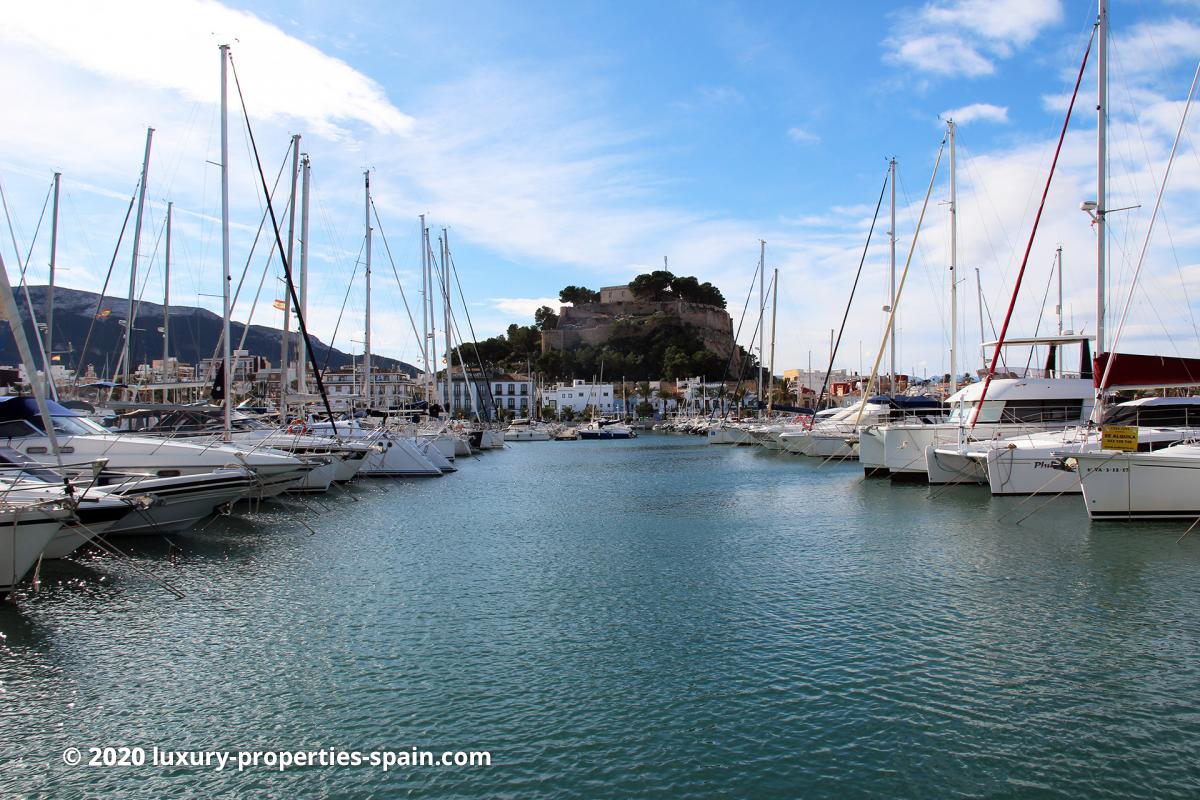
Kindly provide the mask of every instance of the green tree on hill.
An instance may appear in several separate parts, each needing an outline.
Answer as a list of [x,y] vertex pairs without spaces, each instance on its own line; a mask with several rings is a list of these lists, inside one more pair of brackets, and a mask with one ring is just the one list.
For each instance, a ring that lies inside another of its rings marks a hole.
[[561,290],[559,297],[561,302],[575,305],[599,302],[600,297],[600,293],[581,286],[569,285]]
[[558,325],[559,317],[549,306],[541,306],[535,312],[534,318],[536,327],[542,331],[555,329]]
[[690,276],[677,276],[666,270],[658,270],[637,276],[629,285],[632,292],[638,299],[655,302],[674,300],[710,305],[722,308],[726,308],[726,301],[719,289],[708,282],[700,283],[697,278]]
[[629,286],[634,296],[642,300],[658,302],[674,299],[672,293],[672,283],[675,277],[670,271],[658,270],[650,273],[639,275],[630,282]]

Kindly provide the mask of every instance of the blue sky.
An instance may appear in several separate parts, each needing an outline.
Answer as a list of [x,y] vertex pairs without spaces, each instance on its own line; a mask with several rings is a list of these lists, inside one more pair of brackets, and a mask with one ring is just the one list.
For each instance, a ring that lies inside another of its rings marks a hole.
[[[60,264],[66,285],[99,289],[139,167],[147,124],[156,128],[143,270],[147,300],[161,296],[161,256],[153,249],[167,199],[177,203],[174,300],[213,306],[219,289],[216,148],[217,43],[232,43],[267,170],[278,171],[291,133],[300,133],[314,163],[312,330],[330,339],[362,244],[361,172],[371,168],[377,204],[405,292],[416,293],[417,213],[426,212],[436,229],[447,225],[477,334],[497,334],[568,284],[610,285],[661,265],[717,283],[738,312],[764,238],[769,268],[780,268],[779,370],[821,360],[845,302],[889,156],[900,160],[898,247],[902,263],[943,131],[938,117],[953,114],[959,127],[960,349],[979,361],[975,267],[993,315],[1006,304],[1076,68],[1096,13],[1091,0],[932,0],[912,3],[460,3],[445,8],[393,3],[51,3],[13,7],[4,40],[5,101],[13,116],[0,135],[0,174],[25,257],[54,169],[65,172]],[[1193,2],[1113,3],[1111,206],[1142,204],[1113,223],[1112,306],[1122,307],[1200,47],[1200,6]],[[1200,295],[1200,227],[1193,219],[1200,179],[1192,120],[1124,336],[1127,350],[1200,355],[1192,298]],[[1095,75],[1090,67],[1012,332],[1028,336],[1038,323],[1054,247],[1064,244],[1068,323],[1089,332],[1094,328],[1094,236],[1078,202],[1095,195]],[[901,368],[938,373],[948,367],[948,188],[944,169],[935,186],[899,316]],[[868,369],[882,333],[886,248],[879,226],[839,366]],[[416,348],[389,265],[376,241],[376,350],[415,362]],[[233,137],[234,272],[244,264],[261,208],[239,129]],[[362,347],[361,278],[357,278],[336,341],[345,350]],[[31,279],[44,282],[47,240],[44,231],[32,245]],[[253,321],[279,324],[269,305],[279,285],[269,277]],[[128,284],[129,256],[125,247],[112,280],[122,290]],[[258,252],[246,279],[256,286],[266,258]],[[11,274],[17,261],[7,235],[0,244]]]

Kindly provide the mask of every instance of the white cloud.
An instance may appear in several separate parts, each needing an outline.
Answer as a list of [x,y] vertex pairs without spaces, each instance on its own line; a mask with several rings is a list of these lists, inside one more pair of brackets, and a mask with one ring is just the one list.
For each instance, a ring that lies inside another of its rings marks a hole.
[[960,124],[966,124],[977,121],[991,122],[1002,124],[1008,123],[1008,108],[988,103],[974,103],[962,107],[945,111],[939,116],[943,119],[951,119]]
[[813,144],[821,142],[820,136],[802,127],[795,126],[790,128],[787,132],[788,137],[796,142],[804,144]]
[[519,318],[526,324],[531,324],[535,311],[544,306],[557,310],[562,304],[557,297],[540,297],[536,298],[490,298],[487,303],[512,318]]
[[942,76],[979,77],[994,74],[996,60],[1010,57],[1016,51],[1029,45],[1045,27],[1058,22],[1063,14],[1058,0],[932,0],[915,12],[899,16],[895,33],[884,42],[887,60],[919,71]]
[[248,104],[260,115],[298,117],[326,137],[345,135],[340,124],[351,121],[381,132],[402,133],[413,121],[389,103],[380,86],[346,64],[248,13],[231,9],[209,0],[175,0],[169,3],[141,0],[122,3],[119,7],[79,0],[54,3],[32,3],[6,8],[5,24],[0,30],[0,42],[35,49],[110,80],[180,93],[190,100],[213,104],[218,98],[218,44],[230,44],[243,78],[251,73],[255,80],[243,82]]

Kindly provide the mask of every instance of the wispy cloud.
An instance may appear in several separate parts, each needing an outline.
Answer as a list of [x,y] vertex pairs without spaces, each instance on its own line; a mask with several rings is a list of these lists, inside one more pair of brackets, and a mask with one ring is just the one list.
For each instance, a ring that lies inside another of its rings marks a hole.
[[504,313],[511,318],[519,318],[528,322],[532,321],[535,311],[544,306],[557,310],[562,304],[557,297],[537,297],[535,298],[491,298],[487,301],[491,306]]
[[788,129],[787,134],[790,139],[801,144],[814,144],[818,143],[822,140],[819,135],[803,127],[798,126],[794,126]]
[[979,121],[1005,124],[1009,122],[1007,107],[999,106],[988,103],[975,103],[945,111],[939,116],[943,119],[951,119],[960,124],[966,124]]
[[884,42],[886,60],[933,75],[974,78],[994,74],[997,60],[1009,58],[1018,50],[1028,46],[1044,28],[1058,22],[1063,14],[1058,0],[936,0],[927,3],[915,12],[904,12],[898,15],[896,32]]

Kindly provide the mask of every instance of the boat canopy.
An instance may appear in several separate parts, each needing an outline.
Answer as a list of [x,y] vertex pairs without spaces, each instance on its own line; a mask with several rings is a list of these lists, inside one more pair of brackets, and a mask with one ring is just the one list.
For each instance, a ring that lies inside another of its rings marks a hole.
[[[36,428],[42,429],[42,421],[35,398],[24,396],[16,396],[8,398],[0,399],[0,422],[7,422],[17,420],[24,420],[34,424]],[[87,417],[83,412],[67,408],[54,401],[47,400],[46,404],[51,416]]]
[[1200,386],[1200,359],[1153,355],[1101,352],[1094,359],[1094,386],[1101,390],[1158,387]]

